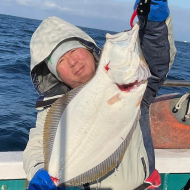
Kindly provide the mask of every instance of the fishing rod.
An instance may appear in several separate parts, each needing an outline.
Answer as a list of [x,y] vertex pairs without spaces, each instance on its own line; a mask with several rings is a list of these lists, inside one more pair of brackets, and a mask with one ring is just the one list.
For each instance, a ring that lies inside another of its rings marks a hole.
[[190,81],[175,80],[166,80],[163,84],[162,86],[175,87],[190,87]]

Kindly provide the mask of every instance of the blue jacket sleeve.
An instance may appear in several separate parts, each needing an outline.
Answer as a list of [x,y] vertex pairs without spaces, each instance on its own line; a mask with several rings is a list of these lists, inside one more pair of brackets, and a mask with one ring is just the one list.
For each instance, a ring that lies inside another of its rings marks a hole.
[[[150,21],[161,22],[167,19],[170,13],[167,0],[152,0],[151,3],[151,7],[150,12],[148,16],[148,20]],[[135,10],[137,6],[137,5],[140,1],[141,0],[136,0],[134,7]]]

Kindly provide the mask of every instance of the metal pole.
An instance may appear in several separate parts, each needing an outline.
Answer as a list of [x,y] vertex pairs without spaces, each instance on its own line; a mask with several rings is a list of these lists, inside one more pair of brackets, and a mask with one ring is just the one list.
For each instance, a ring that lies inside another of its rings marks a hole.
[[166,80],[163,84],[162,86],[178,87],[190,87],[190,81],[186,81],[176,80]]

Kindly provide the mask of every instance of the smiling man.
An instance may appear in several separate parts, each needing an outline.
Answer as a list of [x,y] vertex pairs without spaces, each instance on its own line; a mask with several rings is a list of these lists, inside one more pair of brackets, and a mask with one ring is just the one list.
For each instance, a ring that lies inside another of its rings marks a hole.
[[91,52],[86,49],[87,48],[77,41],[71,41],[73,40],[66,42],[64,42],[56,48],[49,58],[45,60],[49,69],[56,77],[58,79],[66,84],[70,87],[73,88],[77,87],[91,79],[95,72],[95,61],[94,57]]
[[73,49],[68,52],[67,52],[58,60],[57,65],[57,71],[60,78],[64,83],[73,88],[80,86],[82,84],[83,84],[92,78],[95,72],[95,61],[93,56],[89,51],[84,48],[76,48],[78,49]]

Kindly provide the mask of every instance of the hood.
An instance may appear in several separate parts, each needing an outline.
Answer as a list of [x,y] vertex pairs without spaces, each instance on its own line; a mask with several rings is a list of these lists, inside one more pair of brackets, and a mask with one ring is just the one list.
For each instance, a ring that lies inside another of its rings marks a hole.
[[71,40],[77,40],[83,45],[90,51],[91,51],[94,56],[96,63],[98,63],[100,54],[100,50],[93,39],[87,34],[83,31],[77,27],[59,18],[55,17],[48,17],[47,19],[43,20],[32,36],[30,44],[31,64],[31,74],[32,82],[35,88],[40,96],[46,97],[46,99],[51,99],[51,97],[58,96],[67,93],[70,89],[68,86],[58,80],[49,70],[44,60],[53,52],[56,47],[65,42]]

